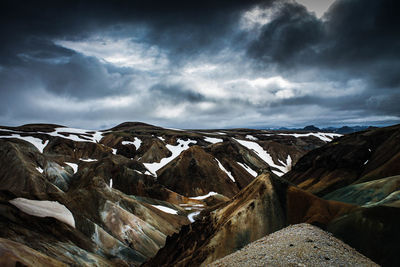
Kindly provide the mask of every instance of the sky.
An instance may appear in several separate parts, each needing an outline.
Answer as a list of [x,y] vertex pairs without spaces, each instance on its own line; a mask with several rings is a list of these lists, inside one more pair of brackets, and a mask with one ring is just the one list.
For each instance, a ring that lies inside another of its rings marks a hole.
[[382,126],[400,123],[400,0],[274,0],[184,1],[180,0],[86,1],[69,0],[51,1],[35,1],[1,0],[0,5],[0,124],[13,126],[31,123],[52,123],[89,129],[105,129],[126,121],[139,121],[160,126],[191,129],[210,128],[238,128],[298,127],[312,124],[317,126],[370,125]]

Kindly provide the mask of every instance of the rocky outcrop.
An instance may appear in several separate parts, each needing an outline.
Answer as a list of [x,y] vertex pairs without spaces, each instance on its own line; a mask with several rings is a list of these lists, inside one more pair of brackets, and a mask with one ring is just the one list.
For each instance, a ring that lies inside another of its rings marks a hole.
[[399,222],[400,201],[399,196],[400,152],[400,124],[389,127],[381,128],[347,135],[310,152],[301,158],[293,168],[284,177],[309,192],[322,196],[327,199],[363,206],[350,212],[344,216],[340,216],[328,223],[326,229],[362,253],[383,266],[399,266],[396,240],[400,239],[400,232],[396,229]]
[[384,206],[376,206],[368,208],[360,208],[344,216],[339,217],[329,223],[327,227],[327,230],[363,254],[382,266],[396,267],[400,265],[399,250],[398,240],[400,239],[400,232],[399,228],[400,220],[400,210],[399,208],[382,205]]
[[374,180],[400,174],[400,125],[390,127],[380,128],[348,135],[336,140],[310,152],[299,160],[289,173],[284,176],[284,178],[296,184],[301,188],[321,196],[325,195],[345,186]]
[[351,185],[341,188],[326,195],[323,197],[326,199],[334,200],[368,207],[380,205],[388,205],[398,207],[400,207],[400,175],[389,177],[368,182]]
[[54,259],[27,246],[20,243],[9,240],[8,239],[0,238],[0,266],[38,266],[61,267],[67,267],[68,265]]
[[23,192],[29,192],[32,196],[46,192],[58,192],[62,190],[45,178],[39,170],[43,170],[46,160],[33,145],[25,141],[17,139],[0,139],[0,167],[0,190],[6,190],[15,194],[19,195]]
[[226,196],[231,197],[235,195],[240,189],[236,183],[247,185],[255,178],[245,171],[241,173],[235,172],[232,175],[233,179],[219,167],[220,162],[212,155],[208,153],[202,148],[198,146],[193,146],[180,154],[180,156],[159,171],[158,180],[161,184],[180,194],[187,196],[192,196],[205,195],[209,192],[214,191]]
[[283,228],[290,224],[305,222],[326,226],[331,220],[353,210],[357,207],[347,204],[323,200],[308,193],[296,188],[285,181],[269,173],[265,173],[261,175],[229,201],[213,208],[203,211],[196,222],[189,226],[184,226],[179,234],[175,234],[167,239],[166,246],[160,250],[156,256],[144,265],[147,266],[196,266],[208,264],[237,250],[259,238]]

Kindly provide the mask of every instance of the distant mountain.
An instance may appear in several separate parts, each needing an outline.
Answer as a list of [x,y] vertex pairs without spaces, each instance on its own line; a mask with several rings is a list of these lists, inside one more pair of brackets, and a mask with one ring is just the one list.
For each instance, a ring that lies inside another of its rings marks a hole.
[[313,125],[310,125],[305,127],[301,130],[308,131],[319,131],[321,130]]
[[377,127],[367,126],[354,126],[352,127],[348,126],[344,126],[339,128],[333,129],[324,129],[324,130],[333,132],[341,134],[347,134],[362,131],[369,129],[372,129]]
[[282,127],[274,130],[283,131],[293,131],[304,132],[302,131],[311,132],[321,132],[330,133],[347,134],[376,128],[378,127],[368,126],[349,126],[335,127],[331,127],[319,128],[313,125],[309,125],[302,128],[292,128]]

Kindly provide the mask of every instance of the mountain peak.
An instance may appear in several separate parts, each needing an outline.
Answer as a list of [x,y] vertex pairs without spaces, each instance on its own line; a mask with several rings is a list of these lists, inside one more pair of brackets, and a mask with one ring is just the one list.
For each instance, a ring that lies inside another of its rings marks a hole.
[[307,125],[309,126],[305,126],[303,129],[303,130],[308,131],[319,131],[321,130],[317,127],[313,125]]

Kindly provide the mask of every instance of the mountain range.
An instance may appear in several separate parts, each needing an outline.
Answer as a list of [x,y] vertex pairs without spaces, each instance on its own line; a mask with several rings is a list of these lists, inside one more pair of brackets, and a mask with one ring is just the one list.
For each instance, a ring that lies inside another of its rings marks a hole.
[[185,130],[164,128],[137,122],[126,122],[107,130],[99,131],[70,128],[51,124],[31,124],[18,127],[0,126],[0,249],[2,265],[53,266],[77,265],[104,266],[195,266],[209,264],[230,254],[261,238],[294,224],[309,223],[329,232],[378,264],[385,266],[399,266],[398,256],[400,191],[400,125],[382,128],[371,128],[345,135],[324,131],[310,127],[300,130],[263,130],[241,129]]
[[342,134],[347,134],[362,131],[369,129],[373,129],[378,127],[372,126],[348,126],[334,127],[330,126],[330,127],[319,128],[313,125],[308,125],[302,128],[291,128],[281,127],[276,130],[285,131],[287,130],[292,131],[303,131],[310,132],[308,131],[321,132],[335,133]]

